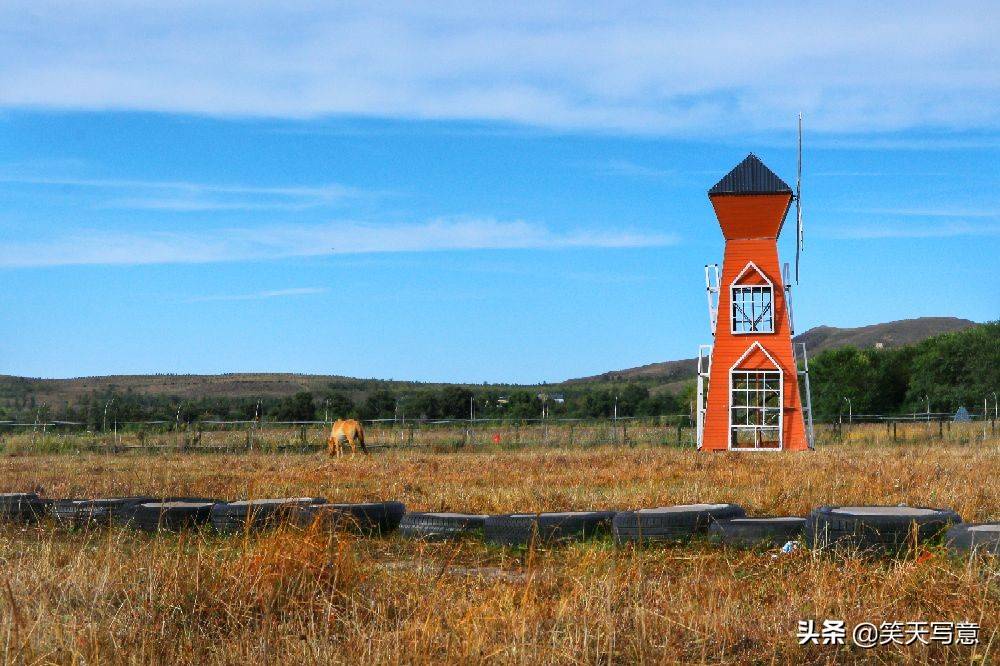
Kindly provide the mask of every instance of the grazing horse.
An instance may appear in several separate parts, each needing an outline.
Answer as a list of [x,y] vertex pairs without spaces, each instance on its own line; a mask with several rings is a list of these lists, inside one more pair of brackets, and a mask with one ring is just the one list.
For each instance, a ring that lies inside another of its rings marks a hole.
[[352,454],[356,453],[359,445],[363,453],[369,454],[365,443],[364,430],[362,425],[359,421],[352,419],[339,419],[333,423],[331,434],[328,440],[328,455],[340,457],[343,453],[345,445],[349,443],[352,450]]

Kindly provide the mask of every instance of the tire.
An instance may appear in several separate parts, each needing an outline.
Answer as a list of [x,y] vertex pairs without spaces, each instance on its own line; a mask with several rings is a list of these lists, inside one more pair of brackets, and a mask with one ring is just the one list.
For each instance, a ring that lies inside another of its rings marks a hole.
[[405,507],[403,503],[395,501],[368,503],[329,503],[298,507],[293,510],[291,520],[301,525],[309,525],[317,522],[327,529],[349,529],[368,534],[387,534],[397,529],[405,513]]
[[151,532],[162,531],[177,531],[206,523],[210,520],[214,502],[206,501],[163,501],[138,504],[133,507],[131,519],[129,523],[133,528],[143,531]]
[[577,511],[534,514],[514,514],[491,516],[487,517],[484,523],[484,537],[486,542],[498,545],[511,546],[526,546],[534,541],[538,543],[551,543],[589,538],[608,531],[616,512],[608,511]]
[[157,500],[151,497],[128,497],[126,498],[73,499],[55,500],[50,507],[50,512],[57,522],[69,528],[78,528],[90,525],[107,525],[115,521],[123,511],[127,511],[134,505]]
[[932,541],[942,535],[951,525],[962,523],[961,517],[952,510],[923,507],[891,506],[822,506],[811,512],[805,528],[807,545],[815,549],[846,549],[871,553],[898,554],[926,541]]
[[298,498],[263,499],[249,500],[215,504],[211,512],[211,522],[216,531],[225,534],[229,534],[246,531],[258,531],[277,524],[287,519],[292,509],[298,506],[305,506],[325,502],[325,498],[302,497]]
[[953,526],[946,534],[945,541],[949,549],[956,553],[966,555],[972,552],[987,553],[1000,556],[1000,523],[990,523],[988,524],[962,524]]
[[465,538],[482,532],[487,516],[481,515],[450,513],[418,513],[406,513],[402,518],[399,528],[401,535],[405,537],[433,541],[441,541]]
[[744,547],[762,546],[779,547],[790,541],[796,541],[803,536],[806,522],[806,518],[796,517],[763,517],[759,518],[735,518],[714,521],[709,527],[708,534],[713,540],[723,544]]
[[152,498],[145,502],[141,502],[123,505],[120,509],[111,516],[113,523],[123,526],[131,526],[138,509],[142,504],[153,503],[171,503],[176,502],[216,504],[223,501],[215,498],[210,498],[186,496],[171,496],[169,497],[162,497]]
[[34,493],[5,493],[0,495],[0,522],[9,522],[28,523],[35,522],[45,515],[52,500],[43,499]]
[[613,522],[613,531],[616,542],[620,544],[632,542],[637,543],[676,542],[687,541],[696,535],[706,533],[710,524],[715,520],[742,518],[746,515],[743,508],[734,504],[690,504],[637,510],[617,513]]

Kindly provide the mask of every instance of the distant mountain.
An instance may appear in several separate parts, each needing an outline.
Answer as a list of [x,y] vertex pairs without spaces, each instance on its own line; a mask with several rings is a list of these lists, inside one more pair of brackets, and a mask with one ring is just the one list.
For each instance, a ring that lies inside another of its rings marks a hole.
[[[77,403],[93,392],[101,394],[111,388],[116,392],[194,398],[212,397],[238,398],[285,397],[301,390],[320,394],[329,389],[345,392],[356,400],[374,389],[409,390],[419,387],[431,388],[442,385],[389,380],[363,379],[331,375],[313,375],[286,373],[235,373],[215,375],[116,375],[62,379],[40,379],[0,375],[0,400],[16,400],[31,396],[37,401],[54,407],[69,403]],[[965,329],[976,324],[970,320],[942,317],[930,317],[892,322],[857,328],[816,327],[796,337],[796,341],[805,343],[810,355],[846,344],[866,348],[880,343],[886,347],[915,343],[934,335]],[[696,373],[696,359],[684,359],[657,363],[566,381],[566,385],[603,382],[638,381],[657,386],[659,390],[672,391],[678,389]],[[548,384],[549,391],[560,384]]]
[[355,398],[375,388],[399,389],[433,385],[389,380],[361,379],[343,376],[284,373],[230,373],[213,375],[172,374],[136,375],[114,375],[58,379],[39,379],[0,375],[0,399],[33,395],[37,401],[57,406],[67,403],[76,403],[93,393],[101,394],[109,390],[119,393],[133,393],[143,395],[160,395],[188,399],[211,398],[277,398],[289,396],[299,391],[310,391],[319,394],[329,389],[345,392]]
[[974,326],[975,322],[965,319],[949,317],[923,317],[854,328],[840,328],[824,326],[815,327],[795,337],[795,341],[805,343],[809,354],[813,355],[828,349],[851,345],[858,348],[868,348],[877,346],[892,347],[917,343],[935,335],[962,330]]
[[[916,343],[939,334],[962,330],[977,325],[971,320],[949,317],[923,317],[914,319],[901,320],[855,328],[843,328],[820,326],[810,329],[794,338],[795,343],[805,343],[809,355],[813,356],[825,350],[849,345],[861,348],[868,348],[877,346],[892,347]],[[606,372],[599,375],[570,380],[569,382],[593,382],[653,380],[657,383],[668,384],[685,380],[693,376],[697,370],[697,360],[693,358],[654,363],[628,369]]]

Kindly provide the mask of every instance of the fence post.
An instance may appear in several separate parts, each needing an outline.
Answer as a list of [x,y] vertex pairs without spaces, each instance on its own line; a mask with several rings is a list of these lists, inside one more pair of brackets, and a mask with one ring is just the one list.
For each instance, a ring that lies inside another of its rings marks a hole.
[[896,421],[892,421],[892,426],[893,442],[897,442],[897,426]]

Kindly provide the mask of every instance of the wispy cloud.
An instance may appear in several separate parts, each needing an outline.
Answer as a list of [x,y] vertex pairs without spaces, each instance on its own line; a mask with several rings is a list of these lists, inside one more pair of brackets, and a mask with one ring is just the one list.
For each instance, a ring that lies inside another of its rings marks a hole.
[[167,212],[247,211],[272,210],[302,210],[323,205],[320,200],[311,199],[296,201],[215,200],[200,198],[120,198],[109,200],[101,205],[102,208],[109,208],[133,210],[145,210]]
[[947,218],[995,218],[1000,217],[1000,210],[991,210],[960,208],[851,208],[849,209],[839,209],[843,212],[888,216],[911,217]]
[[585,162],[581,166],[603,175],[655,179],[663,179],[677,176],[677,171],[658,168],[640,164],[625,159],[612,159],[600,161]]
[[244,294],[218,295],[195,297],[185,300],[190,303],[199,302],[226,301],[240,301],[274,299],[281,298],[294,297],[327,293],[330,289],[319,287],[304,287],[302,288],[292,288],[273,290],[267,290],[254,293]]
[[838,177],[851,178],[855,177],[862,178],[895,177],[953,177],[958,174],[945,172],[930,172],[878,171],[822,171],[809,173],[809,177]]
[[457,219],[439,219],[413,224],[376,225],[350,221],[311,225],[279,225],[250,228],[237,228],[186,233],[165,232],[119,233],[97,230],[79,232],[53,239],[4,243],[0,248],[0,266],[9,268],[72,265],[125,265],[256,261],[294,257],[378,253],[494,249],[636,248],[670,245],[679,241],[675,235],[623,230],[610,231],[583,229],[559,231],[532,222],[461,218]]
[[[106,191],[113,195],[102,203],[102,207],[183,212],[221,210],[294,210],[327,205],[367,194],[356,188],[335,183],[312,186],[263,186],[172,181],[113,179],[34,177],[11,175],[0,175],[0,183],[33,186],[71,188]],[[131,196],[120,196],[127,191]]]
[[218,0],[195,3],[62,3],[49,0],[9,0],[0,6],[4,37],[0,42],[0,106],[28,108],[118,109],[233,116],[304,118],[332,115],[511,122],[560,129],[718,135],[787,129],[798,110],[806,112],[812,131],[855,132],[890,131],[918,127],[996,131],[1000,122],[1000,93],[993,3],[852,2],[804,4],[788,0],[769,3],[766,11],[742,4],[604,3],[583,11],[569,3],[474,4],[386,2],[234,4]]
[[943,238],[968,236],[973,237],[982,236],[987,237],[1000,236],[1000,225],[987,225],[956,222],[945,224],[939,224],[934,226],[907,224],[885,224],[871,225],[834,229],[819,229],[815,232],[817,236],[833,239],[845,240],[927,238]]

